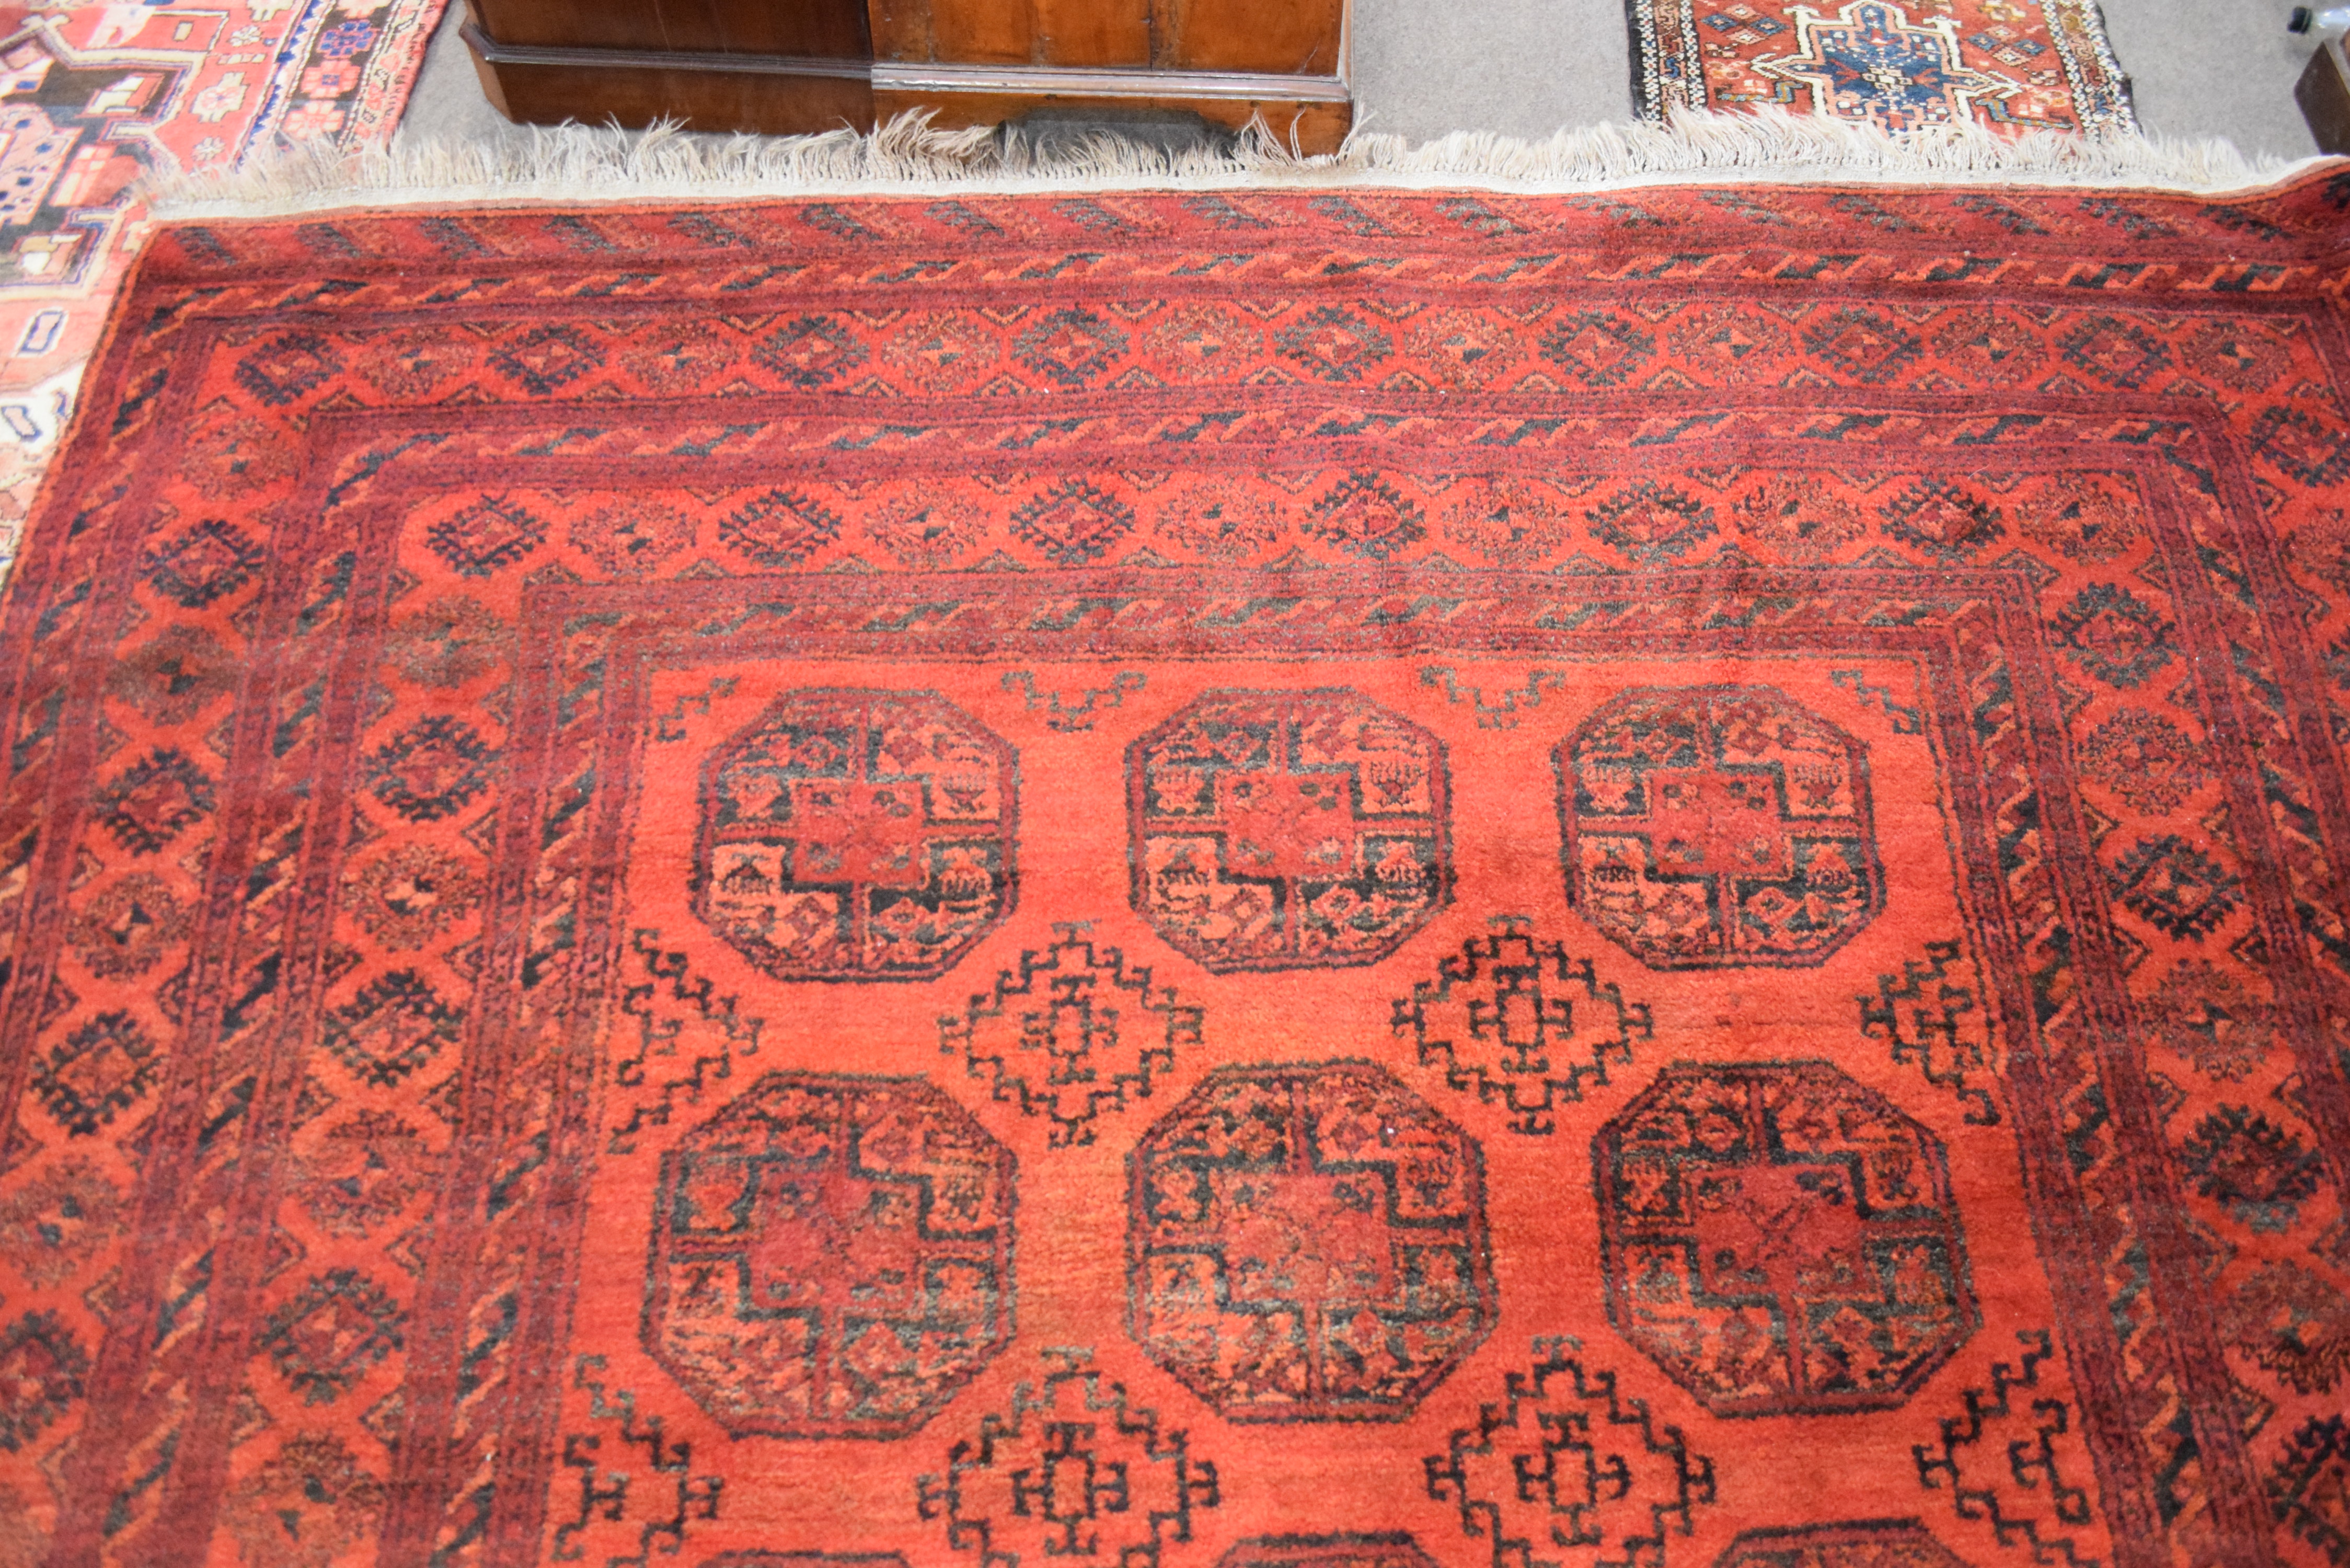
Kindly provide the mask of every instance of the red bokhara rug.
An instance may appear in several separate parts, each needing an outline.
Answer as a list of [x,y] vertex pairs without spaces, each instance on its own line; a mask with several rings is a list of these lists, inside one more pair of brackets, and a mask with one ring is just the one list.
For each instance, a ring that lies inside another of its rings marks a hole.
[[146,256],[5,603],[0,840],[6,1117],[0,1218],[0,1558],[66,1565],[622,1564],[1195,1568],[1985,1568],[2030,1562],[2334,1568],[2350,1559],[2350,784],[2340,743],[2350,668],[2350,353],[2342,297],[2350,177],[2227,199],[2017,188],[1648,190],[1576,199],[1341,192],[827,200],[725,208],[463,212],[167,228]]

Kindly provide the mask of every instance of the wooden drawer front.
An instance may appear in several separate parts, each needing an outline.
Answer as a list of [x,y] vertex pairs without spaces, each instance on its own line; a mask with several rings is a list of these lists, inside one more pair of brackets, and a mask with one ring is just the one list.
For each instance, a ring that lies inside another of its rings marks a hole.
[[1346,0],[1292,0],[1273,5],[1264,0],[1157,0],[1156,49],[1151,63],[1159,68],[1332,76],[1342,74]]
[[910,63],[1145,68],[1334,76],[1341,73],[1345,0],[869,0],[875,57]]
[[506,46],[616,49],[670,54],[735,54],[795,57],[869,59],[867,0],[626,0],[622,3],[583,4],[578,0],[466,0],[475,22],[486,36]]

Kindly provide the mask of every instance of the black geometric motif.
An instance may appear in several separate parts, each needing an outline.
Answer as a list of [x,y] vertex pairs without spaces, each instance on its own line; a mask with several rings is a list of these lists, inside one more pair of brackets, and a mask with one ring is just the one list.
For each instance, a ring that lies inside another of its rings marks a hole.
[[1316,502],[1312,516],[1304,525],[1305,532],[1348,554],[1382,563],[1426,535],[1422,511],[1376,472],[1354,472]]
[[18,1319],[0,1339],[0,1449],[17,1454],[84,1393],[84,1380],[90,1367],[88,1355],[62,1319],[52,1312],[35,1312]]
[[126,852],[141,857],[157,853],[215,807],[213,779],[177,748],[156,748],[99,793],[93,803],[93,814]]
[[516,341],[490,355],[487,363],[534,396],[549,396],[582,376],[603,367],[606,359],[592,339],[572,327],[551,323],[534,329]]
[[2056,346],[2067,360],[2111,386],[2126,390],[2137,390],[2173,362],[2168,347],[2137,326],[2105,315],[2086,319],[2058,340]]
[[352,1002],[331,1012],[322,1020],[320,1043],[365,1083],[392,1087],[431,1061],[443,1046],[456,1043],[461,1036],[465,1012],[443,1002],[428,982],[412,970],[390,971],[360,990]]
[[455,815],[489,786],[487,763],[493,753],[477,732],[462,721],[446,715],[432,715],[420,720],[369,755],[364,764],[372,794],[384,805],[411,823],[436,822]]
[[[605,1370],[605,1357],[585,1355],[575,1366],[574,1388],[588,1394],[590,1418],[619,1423],[617,1451],[605,1450],[600,1433],[566,1433],[561,1463],[580,1473],[577,1517],[554,1530],[552,1562],[601,1561],[608,1564],[646,1563],[654,1556],[672,1557],[680,1553],[690,1522],[717,1521],[724,1490],[724,1476],[693,1473],[693,1442],[666,1436],[664,1417],[657,1414],[639,1417],[635,1395],[623,1387],[607,1396],[607,1386],[588,1374]],[[882,1568],[905,1568],[898,1556],[849,1559],[752,1552],[703,1559],[700,1568],[761,1568],[852,1561]],[[643,1447],[649,1471],[634,1472],[611,1468],[624,1461],[626,1449]],[[601,1532],[593,1550],[583,1540],[598,1522],[619,1525],[618,1532]],[[633,1553],[611,1552],[610,1546],[635,1545]]]
[[1559,940],[1537,940],[1523,917],[1501,917],[1494,935],[1464,940],[1460,956],[1440,960],[1437,981],[1415,981],[1411,996],[1393,1002],[1391,1028],[1399,1041],[1409,1035],[1421,1067],[1442,1066],[1449,1088],[1475,1093],[1481,1105],[1502,1104],[1517,1133],[1543,1136],[1555,1130],[1555,1107],[1582,1101],[1585,1083],[1606,1086],[1608,1064],[1630,1065],[1633,1041],[1651,1038],[1652,1023],[1647,1002],[1626,1003],[1617,986],[1598,980],[1592,960],[1571,957]]
[[2055,639],[2089,671],[2108,683],[2126,690],[2139,687],[2168,664],[2174,654],[2169,641],[2177,628],[2123,586],[2095,582],[2082,588],[2069,606],[2052,619]]
[[2330,487],[2350,477],[2350,432],[2338,426],[2323,423],[2296,410],[2283,406],[2272,407],[2256,422],[2251,434],[2251,450],[2291,477],[2313,488]]
[[[1993,1362],[1989,1368],[1989,1387],[1963,1389],[1964,1417],[1938,1418],[1938,1442],[1912,1444],[1911,1452],[1920,1487],[1932,1492],[1947,1489],[1960,1518],[1989,1521],[2002,1543],[2017,1538],[2029,1546],[2035,1563],[2064,1563],[2092,1568],[2096,1561],[2081,1556],[2069,1538],[2041,1533],[2045,1519],[2008,1511],[1998,1491],[1998,1459],[1991,1459],[1993,1480],[1970,1485],[1960,1465],[1961,1449],[1988,1449],[1988,1456],[2004,1453],[2006,1472],[2036,1501],[2045,1496],[2057,1523],[2077,1526],[2092,1522],[2092,1503],[2086,1489],[2064,1481],[2053,1439],[2074,1428],[2073,1410],[2064,1399],[2043,1396],[2027,1402],[2012,1398],[2015,1390],[2039,1390],[2039,1368],[2055,1355],[2048,1329],[2018,1330],[2014,1339],[2025,1348],[2018,1363]],[[1994,1425],[2027,1423],[2031,1437],[2000,1442]]]
[[1013,514],[1013,524],[1019,536],[1062,566],[1077,566],[1100,557],[1109,546],[1132,530],[1136,522],[1132,510],[1116,496],[1074,476],[1033,497]]
[[149,1092],[160,1065],[158,1051],[129,1012],[117,1011],[98,1014],[33,1065],[31,1086],[69,1137],[92,1136]]
[[793,567],[837,537],[842,520],[815,500],[797,492],[776,488],[759,495],[720,522],[719,536],[759,566],[778,569]]
[[[1048,1147],[1083,1147],[1096,1141],[1096,1117],[1150,1096],[1155,1078],[1174,1069],[1178,1050],[1200,1045],[1202,1010],[1180,1002],[1172,988],[1154,991],[1149,968],[1129,969],[1119,949],[1096,950],[1080,925],[1055,925],[1055,943],[1044,952],[1023,951],[1018,972],[1001,971],[991,992],[972,994],[962,1015],[944,1015],[939,1021],[942,1053],[963,1057],[970,1076],[989,1081],[993,1100],[1017,1105],[1023,1115],[1051,1117]],[[1121,1038],[1120,991],[1128,993],[1138,1015],[1132,1042]],[[1041,1073],[1024,1071],[1033,1062]]]
[[353,1268],[338,1268],[311,1278],[302,1292],[269,1317],[257,1337],[257,1347],[269,1355],[290,1387],[303,1396],[305,1404],[329,1404],[357,1385],[370,1368],[403,1345],[404,1314],[388,1292]]
[[311,332],[290,332],[241,358],[234,370],[235,380],[249,393],[272,407],[286,407],[344,369],[345,362],[327,338]]
[[2305,1148],[2297,1136],[2246,1107],[2223,1104],[2200,1120],[2179,1150],[2181,1168],[2200,1195],[2216,1202],[2255,1232],[2274,1233],[2289,1231],[2299,1220],[2299,1205],[2315,1194],[2321,1184],[2322,1157],[2316,1150]]
[[1943,565],[1962,565],[2007,534],[2000,512],[1957,484],[1939,478],[1921,479],[1879,508],[1888,536],[1923,550]]
[[546,540],[546,522],[504,497],[484,494],[477,503],[433,524],[425,533],[426,543],[455,571],[467,576],[485,576],[525,559]]
[[1392,341],[1387,333],[1341,306],[1324,305],[1276,336],[1274,342],[1281,353],[1295,360],[1321,380],[1351,383],[1362,379],[1366,370],[1391,356]]
[[2344,1500],[2350,1497],[2350,1416],[2309,1417],[2292,1435],[2267,1478],[2267,1490],[2274,1520],[2302,1541],[2321,1550],[2334,1564],[2350,1564],[2350,1510],[2344,1507]]
[[192,524],[166,544],[148,552],[144,563],[150,584],[157,593],[189,609],[203,609],[244,587],[263,566],[267,556],[250,536],[225,519],[205,519]]
[[1586,513],[1595,536],[1643,566],[1667,566],[1717,532],[1711,508],[1673,486],[1643,479]]
[[1690,1451],[1680,1428],[1655,1421],[1646,1400],[1619,1394],[1616,1373],[1587,1368],[1575,1340],[1536,1338],[1531,1367],[1506,1373],[1502,1400],[1481,1405],[1475,1428],[1452,1430],[1446,1452],[1422,1459],[1428,1497],[1455,1504],[1462,1536],[1489,1542],[1492,1568],[1554,1568],[1557,1559],[1535,1553],[1544,1546],[1597,1547],[1597,1554],[1575,1561],[1662,1566],[1669,1535],[1693,1533],[1693,1507],[1716,1501],[1713,1460]]
[[1087,308],[1069,307],[1056,310],[1021,334],[1014,345],[1014,355],[1024,366],[1072,389],[1082,388],[1106,372],[1127,350],[1127,334]]
[[1979,1017],[1975,991],[1950,978],[1965,955],[1959,941],[1933,940],[1924,943],[1925,961],[1904,961],[1902,975],[1878,974],[1877,996],[1859,995],[1861,1033],[1889,1044],[1894,1063],[1915,1061],[1928,1081],[1951,1091],[1967,1108],[1963,1117],[1970,1125],[1996,1126],[2002,1117],[1990,1090],[1967,1082],[1968,1071],[1985,1072],[1991,1066],[1986,1025]]
[[1561,366],[1589,388],[1606,388],[1622,384],[1654,355],[1655,337],[1627,318],[1610,312],[1586,310],[1555,322],[1539,341],[1538,350],[1544,358]]
[[813,389],[830,384],[865,363],[868,352],[854,332],[827,316],[803,317],[779,328],[753,348],[754,361],[801,389]]
[[2117,862],[2108,874],[2108,884],[2116,900],[2158,929],[2174,938],[2199,942],[2223,923],[2241,904],[2241,877],[2174,834],[2143,840]]
[[1119,1568],[1163,1568],[1166,1548],[1192,1541],[1194,1514],[1219,1508],[1222,1499],[1217,1464],[1193,1456],[1187,1430],[1163,1428],[1155,1410],[1131,1403],[1126,1387],[1092,1369],[1090,1350],[1055,1347],[1040,1352],[1048,1369],[1041,1384],[1015,1384],[1008,1415],[989,1412],[979,1418],[976,1438],[958,1438],[947,1451],[947,1473],[918,1476],[915,1497],[921,1519],[944,1521],[950,1549],[977,1554],[983,1568],[1016,1568],[1073,1557]]
[[1878,385],[1895,379],[1916,361],[1924,348],[1920,339],[1881,313],[1859,307],[1843,307],[1803,332],[1805,346],[1840,372],[1867,385]]

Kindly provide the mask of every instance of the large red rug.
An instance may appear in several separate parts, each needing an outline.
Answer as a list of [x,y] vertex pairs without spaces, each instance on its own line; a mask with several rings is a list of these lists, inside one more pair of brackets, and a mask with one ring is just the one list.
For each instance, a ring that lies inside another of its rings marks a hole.
[[1652,190],[1568,198],[1338,192],[815,201],[725,208],[456,212],[168,228],[147,253],[5,602],[1,655],[0,1561],[73,1565],[622,1564],[1195,1568],[1991,1568],[2018,1563],[2338,1568],[2350,1559],[2350,892],[2348,174],[2281,191],[2229,199],[2011,188]]

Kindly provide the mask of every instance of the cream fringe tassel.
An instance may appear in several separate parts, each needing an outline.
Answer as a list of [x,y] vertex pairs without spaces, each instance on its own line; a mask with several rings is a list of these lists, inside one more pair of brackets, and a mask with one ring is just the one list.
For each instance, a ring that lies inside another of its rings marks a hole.
[[357,207],[640,200],[723,202],[816,195],[928,195],[1066,191],[1267,188],[1473,189],[1538,194],[1650,185],[1790,182],[2041,185],[2218,192],[2260,188],[2326,161],[2248,157],[2225,140],[2037,132],[2010,139],[1976,126],[1904,133],[1778,112],[1768,114],[1682,114],[1671,125],[1607,124],[1565,130],[1542,141],[1462,131],[1414,148],[1399,137],[1358,131],[1334,155],[1301,157],[1255,126],[1229,151],[1166,153],[1108,137],[1048,156],[986,130],[935,130],[921,113],[904,115],[868,135],[847,130],[790,138],[692,135],[665,125],[642,133],[574,125],[532,130],[526,143],[425,141],[342,155],[299,150],[216,173],[158,172],[144,192],[159,218],[266,217]]

